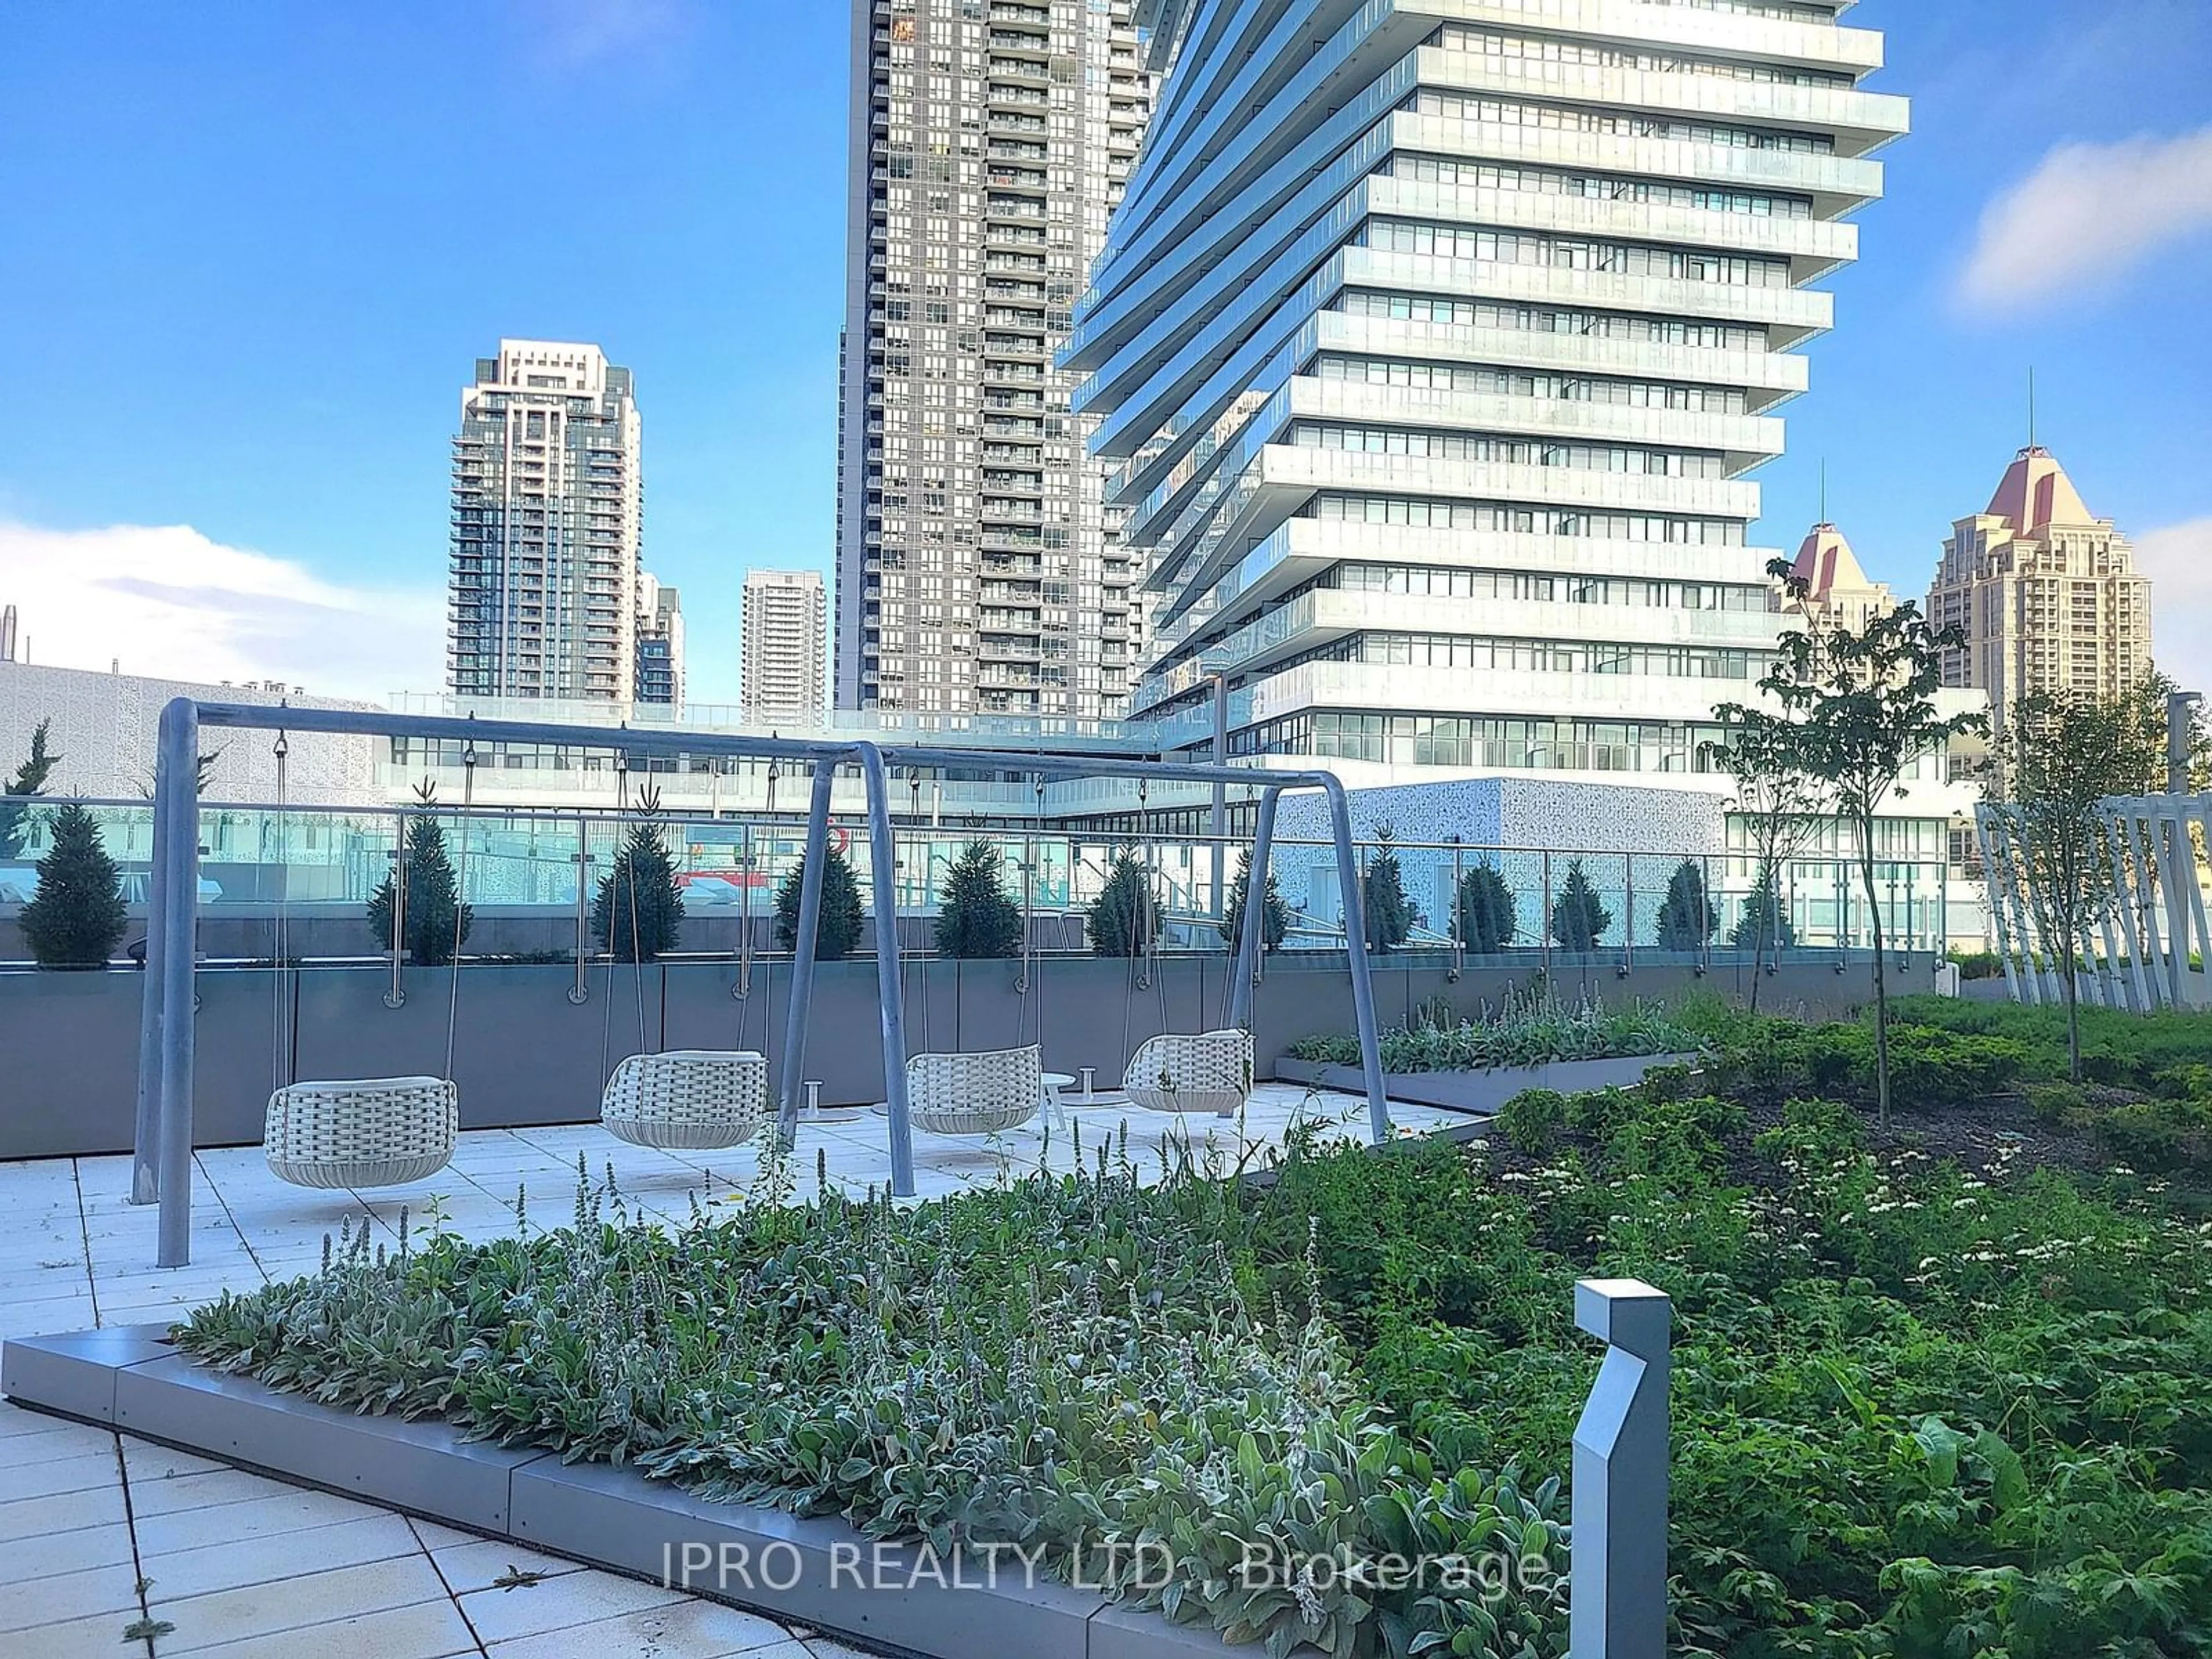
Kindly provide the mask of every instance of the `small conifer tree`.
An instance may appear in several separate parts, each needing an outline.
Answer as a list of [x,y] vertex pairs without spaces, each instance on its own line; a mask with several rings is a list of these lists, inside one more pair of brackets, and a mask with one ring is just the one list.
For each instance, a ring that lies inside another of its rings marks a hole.
[[1415,915],[1404,887],[1401,866],[1395,848],[1395,830],[1388,824],[1377,828],[1377,850],[1365,873],[1363,884],[1363,915],[1368,947],[1377,953],[1389,953],[1401,945],[1411,937]]
[[105,850],[97,821],[84,806],[72,802],[59,808],[52,823],[52,847],[40,863],[37,892],[20,914],[20,928],[37,964],[46,969],[94,969],[106,966],[127,928],[117,867]]
[[1002,877],[1002,857],[996,845],[979,838],[969,844],[946,872],[935,930],[936,948],[942,956],[957,959],[1006,958],[1019,954],[1023,941],[1024,918],[1021,908],[1006,890]]
[[1147,870],[1133,848],[1124,848],[1116,854],[1103,889],[1090,907],[1086,929],[1094,954],[1102,957],[1128,957],[1141,954],[1158,934],[1162,926],[1159,904]]
[[638,821],[633,824],[607,876],[602,878],[593,905],[592,927],[603,949],[617,959],[648,962],[677,947],[685,913],[657,795],[649,791],[640,800]]
[[[820,912],[816,933],[816,960],[833,963],[848,958],[858,946],[863,920],[863,909],[857,882],[846,852],[832,848],[823,863]],[[775,937],[780,948],[795,950],[798,938],[805,865],[804,858],[793,868],[777,891]]]
[[1657,940],[1661,949],[1680,951],[1699,951],[1717,929],[1720,916],[1706,895],[1702,867],[1697,860],[1686,859],[1673,872],[1658,919]]
[[1501,872],[1486,860],[1463,875],[1457,898],[1461,944],[1469,953],[1485,955],[1495,953],[1513,941],[1518,930],[1517,910],[1513,893]]
[[[1291,909],[1280,890],[1276,874],[1271,867],[1262,889],[1261,950],[1270,951],[1280,948],[1287,936]],[[1249,856],[1243,867],[1234,880],[1224,900],[1224,914],[1218,927],[1220,934],[1234,950],[1240,939],[1244,907],[1249,893],[1250,863]]]
[[[442,828],[432,812],[422,811],[410,816],[406,831],[406,887],[403,945],[410,962],[418,967],[451,964],[473,925],[471,908],[462,902],[455,871],[447,853]],[[388,874],[371,896],[367,918],[381,949],[389,951],[393,941],[394,878]],[[426,784],[416,787],[417,799],[425,809],[435,803],[435,787]]]
[[1566,880],[1553,905],[1550,930],[1555,941],[1568,951],[1586,952],[1595,949],[1613,919],[1610,911],[1605,908],[1580,859],[1570,862]]
[[1787,906],[1781,901],[1777,872],[1769,869],[1763,875],[1744,902],[1742,912],[1731,929],[1729,938],[1730,945],[1736,950],[1749,950],[1762,955],[1770,949],[1778,952],[1795,945],[1794,930]]

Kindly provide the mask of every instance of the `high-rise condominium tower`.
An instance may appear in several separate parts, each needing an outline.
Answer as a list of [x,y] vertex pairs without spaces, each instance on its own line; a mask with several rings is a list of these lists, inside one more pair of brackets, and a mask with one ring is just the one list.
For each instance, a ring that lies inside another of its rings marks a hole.
[[1907,130],[1906,102],[1859,89],[1883,60],[1880,35],[1838,27],[1844,0],[1165,0],[1156,26],[1181,33],[1146,142],[1061,362],[1086,374],[1076,407],[1101,421],[1097,445],[1158,599],[1138,713],[1168,716],[1200,702],[1215,672],[1229,676],[1233,747],[1413,763],[1652,771],[1698,769],[1715,703],[1746,697],[1783,625],[1764,550],[1745,544],[1760,497],[1746,476],[1783,448],[1774,409],[1808,384],[1796,347],[1832,324],[1832,298],[1806,286],[1856,257],[1858,231],[1844,219],[1881,191],[1873,151]]
[[635,701],[681,707],[684,700],[684,631],[679,591],[641,570],[637,584]]
[[823,714],[827,630],[826,597],[822,576],[815,571],[755,570],[747,572],[743,591],[741,694],[745,719],[753,723],[819,723]]
[[839,706],[920,711],[1000,710],[1092,718],[1115,707],[1129,685],[1139,635],[1135,570],[1104,520],[1097,474],[1067,406],[1070,381],[1049,366],[1143,132],[1151,87],[1126,0],[854,0],[848,317],[842,349],[836,660]]
[[629,369],[611,365],[597,345],[502,339],[497,357],[477,360],[474,382],[462,391],[460,428],[453,442],[448,650],[448,690],[464,696],[624,701],[635,695],[641,501],[640,421]]
[[2132,549],[2111,520],[2094,518],[2059,464],[2041,447],[2029,447],[2013,461],[1984,513],[1956,522],[1929,595],[1928,611],[1935,624],[1959,627],[1967,643],[1945,653],[1945,684],[1986,690],[1994,723],[2001,726],[2020,699],[2038,692],[2078,693],[2110,699],[2138,684],[2152,666],[2150,582],[2136,574]]

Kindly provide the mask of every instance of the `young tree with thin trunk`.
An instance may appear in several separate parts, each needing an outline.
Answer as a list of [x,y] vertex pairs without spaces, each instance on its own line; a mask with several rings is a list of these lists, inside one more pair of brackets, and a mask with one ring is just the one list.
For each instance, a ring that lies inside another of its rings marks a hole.
[[1819,776],[1802,770],[1793,719],[1765,708],[1728,703],[1716,710],[1724,732],[1723,741],[1706,748],[1711,760],[1731,776],[1736,787],[1733,805],[1749,840],[1754,869],[1754,890],[1745,915],[1729,937],[1740,947],[1747,935],[1753,954],[1750,1006],[1757,1011],[1767,950],[1771,945],[1778,959],[1790,941],[1790,930],[1781,904],[1787,866],[1814,836],[1832,810],[1826,787]]
[[[1850,837],[1869,916],[1875,967],[1878,1115],[1885,1127],[1890,1115],[1891,1083],[1887,1024],[1887,949],[1878,868],[1877,823],[1885,802],[1909,793],[1902,775],[1929,755],[1940,755],[1954,738],[1987,730],[1985,717],[1975,713],[1942,714],[1937,706],[1942,650],[1964,644],[1958,629],[1933,628],[1911,601],[1854,629],[1838,623],[1814,621],[1807,629],[1784,633],[1773,667],[1759,684],[1784,718],[1772,734],[1791,770],[1826,781],[1835,817]],[[1769,568],[1787,580],[1788,564],[1778,560]]]
[[2037,692],[2015,703],[2003,734],[2000,754],[2002,802],[1992,805],[2007,829],[2021,888],[2041,945],[2057,967],[2067,1012],[2070,1074],[2076,1083],[2082,1078],[2078,985],[2082,943],[2093,929],[2108,923],[2127,901],[2109,842],[2102,802],[2109,797],[2147,793],[2162,787],[2166,743],[2165,695],[2155,682],[2148,681],[2133,691],[2110,701]]

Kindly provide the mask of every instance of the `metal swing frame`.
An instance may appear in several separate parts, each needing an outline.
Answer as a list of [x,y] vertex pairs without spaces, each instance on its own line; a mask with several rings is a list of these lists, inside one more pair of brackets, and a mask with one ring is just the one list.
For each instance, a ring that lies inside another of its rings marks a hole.
[[[201,726],[310,734],[389,738],[806,763],[812,774],[805,866],[778,1103],[778,1140],[787,1147],[796,1136],[834,786],[840,766],[858,765],[866,788],[892,1192],[911,1197],[915,1186],[889,764],[957,770],[997,769],[1061,778],[1105,776],[1251,787],[1261,792],[1250,862],[1252,890],[1263,892],[1280,795],[1292,790],[1322,790],[1328,803],[1344,908],[1345,937],[1373,1141],[1382,1145],[1390,1133],[1358,871],[1345,788],[1333,773],[1055,756],[1019,751],[878,745],[872,742],[787,739],[718,732],[237,703],[179,697],[165,706],[159,722],[146,981],[142,1009],[131,1202],[160,1205],[156,1266],[181,1267],[190,1262],[196,1029],[196,931],[199,908],[198,759]],[[1264,905],[1247,903],[1231,977],[1229,1024],[1249,1030]]]

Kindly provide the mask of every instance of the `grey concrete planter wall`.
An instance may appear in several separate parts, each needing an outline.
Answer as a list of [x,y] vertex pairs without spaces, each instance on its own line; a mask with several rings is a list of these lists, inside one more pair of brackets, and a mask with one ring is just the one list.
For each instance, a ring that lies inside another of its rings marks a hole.
[[[1527,1090],[1547,1089],[1569,1093],[1633,1085],[1655,1066],[1695,1062],[1694,1054],[1563,1061],[1534,1066],[1385,1074],[1391,1100],[1483,1115],[1493,1115],[1507,1102]],[[1335,1090],[1364,1091],[1359,1068],[1283,1059],[1275,1063],[1277,1079]]]
[[[592,965],[585,1003],[573,1004],[570,967],[472,964],[461,970],[453,1063],[465,1128],[592,1121],[609,1070],[629,1053],[672,1047],[747,1048],[766,1052],[779,1078],[791,975],[785,963],[757,961],[750,995],[737,1000],[734,963]],[[1226,954],[1163,957],[1150,977],[1140,962],[1080,957],[1042,958],[1028,999],[1017,993],[1018,962],[912,962],[904,970],[908,1041],[913,1051],[989,1048],[1041,1039],[1048,1068],[1073,1075],[1089,1066],[1110,1087],[1137,1044],[1162,1030],[1201,1031],[1224,1023],[1229,992]],[[120,1153],[131,1150],[143,973],[118,969],[91,974],[0,973],[0,1158]],[[451,977],[445,969],[406,969],[404,1006],[387,1008],[386,969],[338,966],[286,975],[295,1036],[289,1075],[301,1079],[441,1073]],[[200,973],[195,1133],[203,1146],[258,1143],[267,1097],[277,1079],[273,973],[228,968]],[[877,974],[873,961],[852,960],[818,968],[811,1035],[800,1073],[823,1081],[825,1104],[865,1103],[884,1096]],[[1301,1038],[1352,1029],[1350,979],[1340,952],[1300,952],[1269,957],[1255,996],[1255,1058],[1263,1078]],[[1383,957],[1372,975],[1382,1026],[1405,1026],[1440,1000],[1459,1017],[1475,1017],[1528,982],[1527,969],[1471,968],[1455,979],[1442,955]],[[1609,966],[1554,967],[1562,996],[1673,1001],[1696,988],[1741,995],[1749,972],[1721,967],[1700,980],[1686,966],[1650,965],[1621,981]],[[1764,981],[1767,1007],[1838,1014],[1871,998],[1870,968],[1857,962],[1844,975],[1818,958]],[[1932,965],[1921,955],[1898,991],[1932,989]]]
[[[952,1659],[987,1651],[1030,1659],[1194,1659],[1234,1653],[1210,1631],[1179,1626],[1003,1559],[995,1574],[972,1555],[927,1571],[914,1547],[872,1541],[842,1521],[799,1517],[771,1508],[709,1502],[629,1469],[593,1463],[562,1464],[557,1454],[465,1442],[446,1423],[360,1416],[194,1365],[167,1346],[165,1327],[143,1326],[7,1341],[0,1354],[0,1389],[12,1400],[306,1484],[696,1593],[882,1650]],[[720,1571],[727,1559],[746,1563],[741,1579]],[[713,1565],[685,1573],[704,1554]]]

